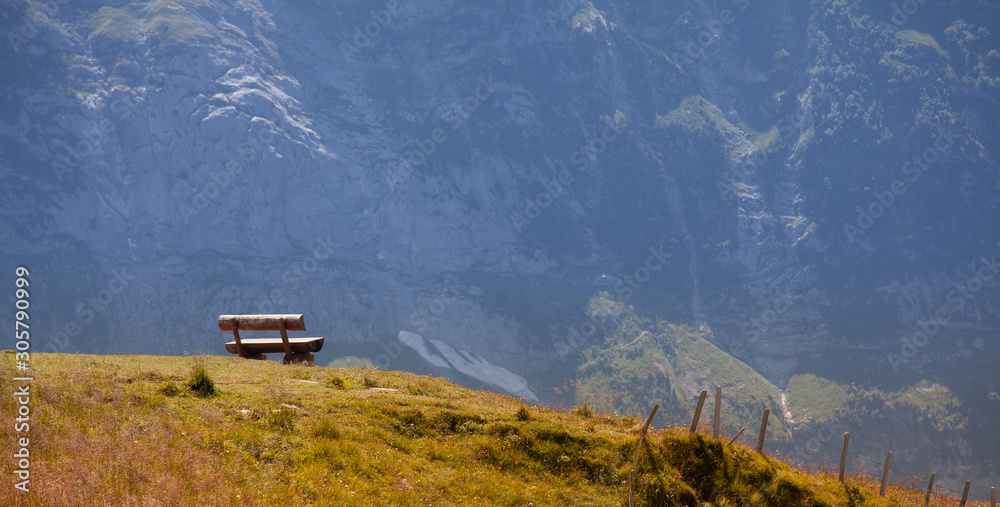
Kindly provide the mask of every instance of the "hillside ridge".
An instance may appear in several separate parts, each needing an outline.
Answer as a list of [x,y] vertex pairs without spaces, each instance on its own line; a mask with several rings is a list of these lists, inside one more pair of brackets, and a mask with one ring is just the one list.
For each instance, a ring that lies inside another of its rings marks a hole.
[[[637,449],[639,419],[594,412],[587,404],[567,411],[528,405],[508,396],[456,386],[442,379],[394,371],[291,366],[219,356],[116,356],[33,354],[30,389],[32,478],[30,493],[5,488],[0,501],[5,505],[91,504],[170,505],[203,504],[228,505],[309,504],[331,505],[627,505],[627,481]],[[835,474],[807,473],[745,447],[680,428],[651,429],[639,453],[635,485],[636,505],[739,505],[886,506],[922,504],[923,493],[891,485],[885,499],[878,496],[876,479],[854,476],[839,484]],[[5,379],[27,375],[13,369],[13,352],[5,352],[3,364]],[[5,450],[15,441],[12,424],[0,430]],[[8,414],[16,412],[14,397],[2,397],[0,410]],[[935,498],[931,505],[952,505],[958,500]],[[197,375],[200,394],[188,386]]]

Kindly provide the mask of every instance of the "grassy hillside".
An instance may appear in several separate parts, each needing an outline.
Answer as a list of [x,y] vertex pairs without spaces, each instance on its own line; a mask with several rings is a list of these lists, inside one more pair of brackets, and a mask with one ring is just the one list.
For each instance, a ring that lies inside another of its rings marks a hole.
[[[584,350],[577,373],[579,380],[576,396],[578,403],[588,400],[604,411],[623,414],[645,412],[656,402],[662,406],[655,423],[663,425],[680,420],[690,421],[700,392],[707,389],[711,395],[710,405],[714,399],[715,385],[723,388],[722,426],[734,434],[749,421],[759,421],[765,407],[777,416],[770,419],[766,441],[769,448],[790,447],[791,434],[781,417],[782,409],[779,390],[753,369],[703,338],[698,328],[692,325],[670,323],[641,315],[630,305],[613,300],[606,292],[590,301],[592,319],[608,323],[603,344]],[[750,432],[745,435],[756,442],[757,435]]]
[[[357,369],[290,367],[229,357],[177,357],[32,354],[31,493],[24,494],[6,485],[0,494],[2,505],[291,505],[627,505],[627,481],[638,441],[635,418],[615,418],[580,409],[565,411],[525,406],[511,397],[461,388],[440,379],[404,373]],[[922,501],[922,494],[892,487],[886,499],[881,499],[871,478],[852,478],[845,486],[829,475],[804,473],[740,446],[674,429],[652,431],[638,456],[635,505],[781,505],[914,505]],[[0,397],[0,409],[7,421],[0,432],[3,454],[12,456],[14,398]],[[189,386],[199,365],[213,382],[215,394],[201,395]],[[12,353],[3,354],[3,379],[15,377]],[[5,476],[12,477],[10,458],[1,461]]]

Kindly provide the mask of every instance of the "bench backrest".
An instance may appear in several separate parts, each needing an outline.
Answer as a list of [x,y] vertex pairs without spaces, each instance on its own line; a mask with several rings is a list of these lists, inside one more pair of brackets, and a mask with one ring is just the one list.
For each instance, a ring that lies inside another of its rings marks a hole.
[[286,331],[305,331],[303,314],[273,314],[271,315],[220,315],[218,322],[219,328],[224,331],[232,331],[236,345],[238,355],[245,358],[245,351],[239,335],[239,330],[280,330],[282,344],[287,358],[291,356],[292,350]]
[[233,321],[235,321],[239,330],[248,331],[275,331],[280,329],[279,323],[283,321],[287,331],[305,331],[303,314],[270,314],[268,315],[221,315],[218,320],[218,325],[221,331],[233,331]]

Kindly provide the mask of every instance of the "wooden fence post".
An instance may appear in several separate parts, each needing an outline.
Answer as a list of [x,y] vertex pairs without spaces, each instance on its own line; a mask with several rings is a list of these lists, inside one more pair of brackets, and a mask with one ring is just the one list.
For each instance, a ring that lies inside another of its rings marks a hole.
[[849,432],[845,432],[842,451],[840,459],[839,474],[839,481],[842,482],[844,481],[844,477],[849,441]]
[[699,421],[704,402],[707,396],[707,390],[702,390],[699,397],[694,415],[689,431],[692,433],[696,431]]
[[630,473],[629,484],[629,506],[634,507],[633,492],[634,479],[638,461],[643,441],[647,431],[659,407],[658,403],[654,405],[648,418],[640,433],[639,441],[637,445],[636,455],[632,469]]
[[889,451],[887,455],[881,480],[880,496],[885,497],[888,476],[889,474],[892,455],[892,451]]
[[964,507],[965,506],[967,501],[970,488],[970,481],[968,480],[967,479],[964,489],[960,503],[960,507]]
[[931,473],[925,497],[925,505],[929,505],[930,498],[935,478],[935,473]]
[[996,496],[995,487],[991,487],[990,491],[990,495],[991,507],[996,507]]
[[765,409],[763,413],[762,421],[758,441],[756,451],[762,454],[762,449],[764,441],[767,425],[769,414],[769,409]]
[[742,434],[745,429],[745,427],[741,427],[741,428],[737,434],[729,442],[730,445],[733,444],[736,439]]
[[722,391],[721,390],[721,386],[716,386],[715,401],[714,409],[713,430],[713,438],[719,438],[720,428],[721,402]]

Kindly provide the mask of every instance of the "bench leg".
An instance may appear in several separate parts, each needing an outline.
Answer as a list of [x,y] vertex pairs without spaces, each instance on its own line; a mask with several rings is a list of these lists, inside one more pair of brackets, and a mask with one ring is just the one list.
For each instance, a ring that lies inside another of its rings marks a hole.
[[310,352],[303,353],[299,352],[295,352],[288,354],[286,354],[283,360],[283,364],[288,365],[294,365],[313,366],[314,362],[314,354]]

